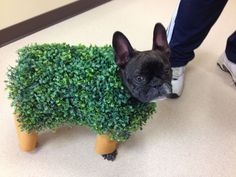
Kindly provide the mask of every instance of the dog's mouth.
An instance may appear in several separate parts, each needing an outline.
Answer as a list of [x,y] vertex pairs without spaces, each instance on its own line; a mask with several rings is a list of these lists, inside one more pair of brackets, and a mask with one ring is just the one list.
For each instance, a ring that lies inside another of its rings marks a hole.
[[168,95],[161,95],[163,96],[158,96],[154,98],[150,99],[145,98],[147,99],[143,99],[137,98],[137,99],[143,103],[156,103],[156,102],[164,100],[168,98]]
[[149,102],[156,102],[161,101],[167,99],[169,94],[171,94],[172,90],[172,88],[171,84],[165,83],[159,88],[157,97],[156,97],[150,100],[152,101]]
[[141,102],[144,103],[148,103],[155,102],[167,99],[169,94],[172,92],[172,88],[170,84],[166,83],[163,84],[163,85],[157,88],[154,87],[146,91],[147,90],[142,89],[138,89],[130,91],[134,98],[135,98]]
[[159,101],[161,101],[167,99],[167,96],[158,96],[158,97],[150,101],[150,102],[155,103]]

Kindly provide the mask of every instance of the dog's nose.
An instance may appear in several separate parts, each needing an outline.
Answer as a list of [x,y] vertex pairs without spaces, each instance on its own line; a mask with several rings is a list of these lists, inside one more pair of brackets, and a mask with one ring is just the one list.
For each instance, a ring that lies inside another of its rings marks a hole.
[[166,83],[162,84],[162,86],[160,88],[160,94],[163,95],[168,95],[172,93],[172,89],[170,84]]
[[159,79],[155,77],[154,77],[151,82],[150,84],[151,86],[152,87],[156,89],[159,89],[157,88],[161,87],[162,84],[161,79]]

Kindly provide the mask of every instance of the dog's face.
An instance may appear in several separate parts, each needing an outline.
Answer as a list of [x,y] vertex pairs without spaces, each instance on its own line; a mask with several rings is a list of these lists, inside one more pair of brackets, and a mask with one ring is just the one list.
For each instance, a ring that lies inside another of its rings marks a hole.
[[155,26],[153,34],[153,46],[152,50],[148,51],[137,51],[133,49],[130,43],[126,37],[120,32],[115,32],[113,36],[113,46],[115,53],[115,63],[119,66],[122,79],[124,84],[128,89],[134,98],[140,101],[145,103],[154,101],[160,99],[166,98],[167,95],[171,93],[171,77],[172,73],[169,61],[170,49],[168,45],[165,28],[159,22]]

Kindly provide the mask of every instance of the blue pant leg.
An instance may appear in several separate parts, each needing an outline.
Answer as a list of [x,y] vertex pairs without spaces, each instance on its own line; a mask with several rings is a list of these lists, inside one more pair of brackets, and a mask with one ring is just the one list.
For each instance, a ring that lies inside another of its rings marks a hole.
[[220,15],[228,0],[181,0],[178,8],[176,17],[172,21],[174,24],[173,30],[168,32],[168,39],[170,34],[171,35],[169,43],[171,50],[171,56],[170,60],[172,67],[177,67],[186,65],[188,62],[194,58],[194,50],[201,44],[216,21]]
[[227,42],[225,52],[228,59],[232,62],[236,64],[236,30],[227,40]]

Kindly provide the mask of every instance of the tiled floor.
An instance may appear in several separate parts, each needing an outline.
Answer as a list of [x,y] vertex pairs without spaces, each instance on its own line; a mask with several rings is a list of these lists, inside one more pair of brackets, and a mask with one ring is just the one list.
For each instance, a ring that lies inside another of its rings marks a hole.
[[85,128],[63,128],[54,133],[43,133],[39,138],[39,147],[34,153],[25,153],[18,150],[16,135],[10,102],[7,98],[7,93],[4,89],[7,69],[9,65],[14,65],[17,57],[16,50],[30,43],[66,42],[72,44],[81,43],[102,45],[111,43],[111,37],[114,31],[119,30],[125,33],[134,47],[140,50],[150,49],[152,44],[152,30],[156,22],[161,22],[167,27],[178,0],[168,0],[164,1],[156,0],[115,0],[111,2],[20,40],[0,49],[0,142],[0,177],[7,177],[137,177],[236,177],[236,88],[233,84],[229,75],[219,70],[216,65],[217,58],[224,50],[226,39],[236,28],[235,1],[229,1],[223,13],[200,48],[196,52],[195,60],[188,65],[185,89],[182,97],[176,100],[166,100],[159,103],[157,114],[148,123],[144,130],[133,135],[129,141],[120,145],[117,160],[111,163],[104,160],[94,152],[95,135]]

